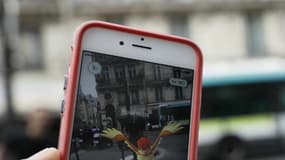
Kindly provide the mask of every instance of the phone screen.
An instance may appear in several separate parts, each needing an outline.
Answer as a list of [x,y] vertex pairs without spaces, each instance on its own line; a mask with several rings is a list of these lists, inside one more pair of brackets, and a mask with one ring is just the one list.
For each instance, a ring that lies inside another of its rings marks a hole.
[[[184,160],[188,159],[189,126],[191,119],[191,105],[194,70],[153,63],[148,62],[87,51],[83,51],[81,59],[79,85],[78,85],[70,152],[70,160],[137,160],[171,160],[175,159]],[[160,137],[163,129],[169,129],[171,134]],[[128,140],[123,140],[119,138],[119,134]],[[172,124],[172,128],[167,127]],[[108,134],[108,136],[101,135]]]

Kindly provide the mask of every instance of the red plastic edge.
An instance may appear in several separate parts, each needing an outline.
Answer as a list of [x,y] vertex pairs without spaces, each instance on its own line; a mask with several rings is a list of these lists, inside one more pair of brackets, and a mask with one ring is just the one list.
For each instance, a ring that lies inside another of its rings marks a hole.
[[202,89],[202,70],[203,62],[202,53],[199,47],[193,42],[187,39],[179,37],[168,35],[154,33],[128,27],[109,23],[98,21],[88,21],[80,26],[77,30],[75,34],[75,38],[73,42],[73,49],[72,53],[71,62],[68,75],[68,84],[65,97],[65,101],[64,112],[62,115],[60,131],[58,148],[60,152],[61,160],[67,160],[69,152],[70,139],[72,132],[72,128],[74,107],[76,92],[79,66],[81,45],[83,34],[90,28],[98,27],[103,28],[121,31],[130,33],[140,35],[177,42],[188,45],[194,49],[196,58],[196,63],[194,75],[194,79],[193,98],[192,96],[193,103],[192,118],[190,130],[191,136],[189,140],[189,160],[197,160],[198,133],[199,129],[200,109]]

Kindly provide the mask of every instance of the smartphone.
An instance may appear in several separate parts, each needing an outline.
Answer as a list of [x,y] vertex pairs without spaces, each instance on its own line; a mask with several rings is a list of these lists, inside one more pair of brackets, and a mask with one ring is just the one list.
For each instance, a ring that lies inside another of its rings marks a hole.
[[197,153],[198,128],[200,109],[202,69],[202,55],[198,46],[191,41],[180,37],[159,34],[104,22],[90,21],[80,26],[75,35],[72,50],[72,56],[65,87],[65,97],[62,110],[62,117],[59,141],[59,148],[62,160],[170,160],[196,160]]

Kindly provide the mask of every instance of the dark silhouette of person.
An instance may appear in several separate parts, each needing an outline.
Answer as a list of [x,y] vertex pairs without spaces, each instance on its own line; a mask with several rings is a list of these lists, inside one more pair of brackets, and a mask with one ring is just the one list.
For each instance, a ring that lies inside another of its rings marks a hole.
[[28,114],[25,125],[19,125],[8,128],[3,136],[2,147],[5,153],[4,154],[5,159],[10,160],[16,160],[26,158],[43,149],[49,147],[56,147],[57,143],[57,135],[53,133],[53,127],[57,127],[53,122],[54,118],[52,113],[50,111],[43,109],[37,109]]
[[116,128],[116,114],[114,105],[112,103],[108,103],[105,108],[106,112],[106,117],[110,117],[112,120],[112,127]]

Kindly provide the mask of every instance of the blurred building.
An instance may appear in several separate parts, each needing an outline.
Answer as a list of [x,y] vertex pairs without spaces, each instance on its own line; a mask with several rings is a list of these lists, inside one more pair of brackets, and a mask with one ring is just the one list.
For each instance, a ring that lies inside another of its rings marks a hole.
[[[246,61],[253,61],[265,59],[278,59],[278,63],[284,62],[285,56],[285,9],[285,0],[253,0],[249,1],[243,0],[228,1],[224,0],[215,1],[209,0],[178,0],[174,1],[168,0],[127,0],[121,1],[109,0],[13,0],[13,7],[17,8],[18,22],[17,39],[15,51],[12,61],[16,71],[13,77],[12,85],[13,103],[17,111],[22,112],[28,111],[39,104],[49,106],[58,111],[60,107],[60,102],[63,97],[63,76],[67,71],[71,51],[72,37],[77,26],[83,22],[89,20],[100,20],[112,22],[162,33],[168,33],[186,37],[191,39],[199,44],[204,54],[205,62],[205,73],[211,72],[212,66],[216,64],[222,64],[223,68],[228,69],[227,62],[234,63]],[[3,113],[5,108],[4,92],[2,82],[0,85],[0,112]]]

